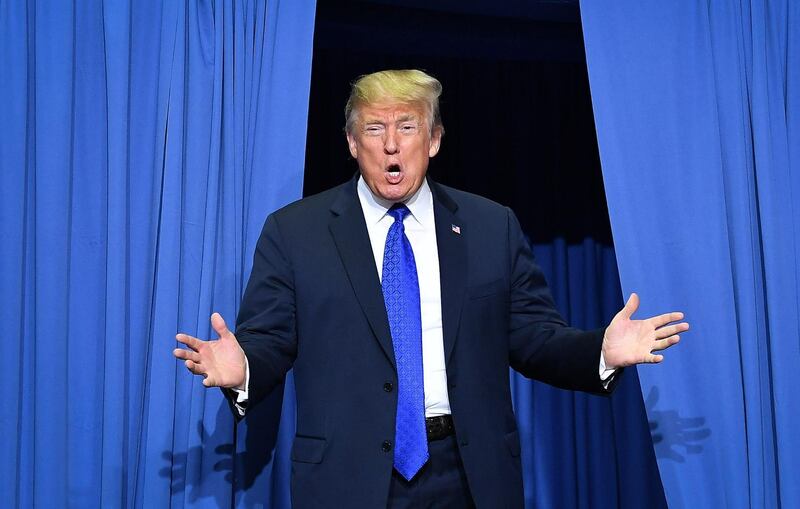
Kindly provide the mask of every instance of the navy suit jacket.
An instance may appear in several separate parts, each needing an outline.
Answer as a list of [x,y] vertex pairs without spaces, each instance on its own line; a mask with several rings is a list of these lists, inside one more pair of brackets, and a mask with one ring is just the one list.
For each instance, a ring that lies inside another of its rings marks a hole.
[[[256,404],[281,383],[289,369],[294,368],[298,425],[291,454],[293,507],[386,508],[393,461],[397,377],[389,327],[378,274],[354,180],[286,207],[268,216],[256,249],[253,268],[237,321],[236,336],[247,356],[250,368],[250,405]],[[556,311],[544,279],[518,223],[511,210],[481,197],[429,181],[433,196],[441,282],[442,322],[449,397],[460,452],[476,507],[523,507],[519,435],[512,408],[508,366],[528,376],[562,388],[605,393],[598,372],[603,330],[585,332],[568,327]]]

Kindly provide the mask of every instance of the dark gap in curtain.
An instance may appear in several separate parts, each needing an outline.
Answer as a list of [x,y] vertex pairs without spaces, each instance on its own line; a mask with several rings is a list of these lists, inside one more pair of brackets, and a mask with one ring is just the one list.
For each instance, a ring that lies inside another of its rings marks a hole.
[[318,5],[309,117],[304,193],[305,197],[344,182],[357,169],[347,150],[343,132],[344,119],[343,110],[350,83],[357,76],[380,69],[414,67],[426,70],[441,80],[445,89],[440,103],[446,132],[440,153],[432,161],[430,173],[437,181],[486,196],[513,208],[528,229],[534,241],[568,235],[571,242],[579,242],[588,235],[610,246],[611,238],[593,120],[579,21],[569,23],[433,12],[377,5],[371,2],[345,2],[335,8]]

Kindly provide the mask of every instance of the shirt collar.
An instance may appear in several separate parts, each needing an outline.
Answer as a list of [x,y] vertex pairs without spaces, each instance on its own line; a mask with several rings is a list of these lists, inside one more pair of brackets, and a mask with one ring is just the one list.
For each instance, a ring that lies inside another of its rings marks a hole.
[[[357,187],[358,195],[364,215],[365,219],[368,224],[377,224],[386,214],[394,203],[374,195],[367,185],[362,176],[359,176]],[[432,193],[426,177],[418,190],[408,199],[404,203],[409,209],[412,217],[420,224],[424,227],[433,227],[433,210]]]

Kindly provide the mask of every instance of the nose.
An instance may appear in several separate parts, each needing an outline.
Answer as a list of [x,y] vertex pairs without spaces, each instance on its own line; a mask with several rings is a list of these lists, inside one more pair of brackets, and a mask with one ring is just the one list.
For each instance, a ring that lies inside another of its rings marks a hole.
[[398,136],[397,130],[393,127],[387,129],[384,140],[384,150],[386,154],[395,154],[398,150],[398,145],[396,137]]

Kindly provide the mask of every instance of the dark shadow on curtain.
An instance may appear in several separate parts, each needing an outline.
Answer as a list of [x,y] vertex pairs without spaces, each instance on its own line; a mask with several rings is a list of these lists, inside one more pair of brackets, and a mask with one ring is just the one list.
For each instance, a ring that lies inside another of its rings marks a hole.
[[706,426],[706,418],[701,416],[691,417],[682,417],[677,409],[664,410],[658,408],[660,397],[660,389],[655,384],[650,390],[645,401],[656,457],[660,460],[664,459],[682,463],[686,462],[687,456],[701,454],[704,446],[704,442],[708,440],[712,433],[710,428]]
[[[183,494],[185,503],[191,504],[213,500],[217,507],[225,507],[230,505],[230,491],[217,489],[213,490],[204,489],[204,475],[196,477],[187,475],[187,469],[190,465],[199,463],[200,458],[209,459],[214,463],[213,472],[225,472],[225,479],[230,485],[233,478],[231,458],[233,451],[228,420],[232,418],[226,405],[220,405],[217,412],[215,424],[212,432],[202,419],[195,422],[195,443],[201,444],[185,449],[170,449],[162,451],[163,464],[158,472],[160,476],[170,480],[170,490],[172,494]],[[215,446],[211,455],[203,444],[220,444]],[[186,479],[191,479],[187,484]]]
[[[245,507],[254,507],[264,504],[267,499],[272,501],[271,507],[288,507],[288,476],[277,454],[281,450],[278,446],[280,427],[293,428],[292,408],[284,409],[284,385],[280,385],[268,398],[249,411],[245,421],[238,425],[233,440],[229,432],[232,416],[228,404],[219,405],[213,430],[203,421],[198,420],[195,427],[196,441],[199,445],[191,447],[187,450],[164,450],[161,455],[163,462],[158,475],[170,480],[171,494],[183,494],[186,503],[214,501],[216,507],[233,506],[237,497]],[[225,482],[232,486],[235,499],[231,499],[231,491],[217,489],[209,491],[204,484],[204,477],[187,476],[187,466],[196,463],[201,459],[214,463],[211,471],[223,474]],[[263,475],[271,476],[269,493],[249,491]],[[217,444],[210,454],[205,444]],[[191,483],[185,483],[185,479],[192,479]],[[284,426],[282,419],[288,421]]]

